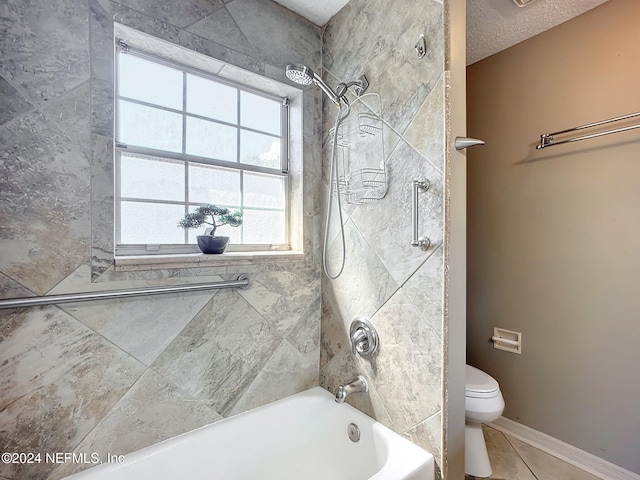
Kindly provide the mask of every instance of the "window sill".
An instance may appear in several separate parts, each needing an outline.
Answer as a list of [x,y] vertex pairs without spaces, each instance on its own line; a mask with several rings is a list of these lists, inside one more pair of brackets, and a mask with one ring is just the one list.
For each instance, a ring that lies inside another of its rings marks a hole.
[[204,267],[220,267],[290,262],[303,261],[305,257],[304,253],[299,251],[265,251],[261,252],[229,252],[217,255],[196,253],[192,254],[162,255],[115,256],[115,271],[133,271]]

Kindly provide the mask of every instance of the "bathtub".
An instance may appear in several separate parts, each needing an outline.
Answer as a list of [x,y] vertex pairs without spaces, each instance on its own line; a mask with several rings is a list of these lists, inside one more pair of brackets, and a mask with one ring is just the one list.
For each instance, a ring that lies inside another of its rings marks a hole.
[[[143,479],[166,480],[180,478],[194,480],[206,479],[225,480],[434,480],[434,460],[432,455],[349,405],[335,403],[333,395],[319,386],[306,391],[161,442],[125,456],[123,463],[107,463],[68,477],[69,480],[139,480]],[[349,432],[356,430],[349,424],[356,424],[361,438],[356,442],[349,439]]]

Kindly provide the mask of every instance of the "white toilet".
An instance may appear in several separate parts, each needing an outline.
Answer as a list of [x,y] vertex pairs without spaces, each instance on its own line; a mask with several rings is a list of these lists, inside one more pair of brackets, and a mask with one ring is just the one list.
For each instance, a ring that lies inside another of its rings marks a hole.
[[492,471],[482,430],[481,424],[494,421],[500,417],[504,409],[505,404],[497,381],[486,373],[470,365],[466,365],[465,408],[465,473],[477,477],[491,477]]

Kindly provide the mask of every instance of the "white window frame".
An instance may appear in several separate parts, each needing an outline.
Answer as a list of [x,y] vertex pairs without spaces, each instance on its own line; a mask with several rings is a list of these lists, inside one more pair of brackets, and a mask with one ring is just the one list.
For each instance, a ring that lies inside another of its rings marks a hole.
[[[116,255],[146,255],[195,253],[199,252],[198,245],[187,243],[189,230],[185,230],[185,244],[120,244],[120,206],[122,201],[143,201],[147,203],[154,203],[185,205],[185,214],[193,207],[206,204],[195,202],[190,202],[188,189],[188,165],[192,163],[233,169],[242,172],[262,173],[283,178],[285,187],[285,244],[230,244],[227,252],[255,252],[279,250],[291,250],[290,217],[291,213],[290,196],[289,156],[290,130],[289,99],[285,96],[275,95],[245,84],[171,60],[133,48],[122,40],[116,40],[115,102],[114,111],[116,136],[118,131],[120,112],[117,104],[120,99],[183,115],[182,144],[182,153],[177,153],[123,144],[115,137],[115,179],[114,205],[115,209],[115,223],[114,227]],[[241,126],[239,121],[234,125],[186,112],[186,95],[183,93],[183,107],[181,111],[120,96],[118,83],[119,53],[134,55],[156,63],[182,71],[184,88],[186,89],[186,74],[193,74],[243,91],[279,102],[281,106],[281,133],[280,137],[281,153],[281,166],[277,169],[240,163],[240,135],[238,135],[237,161],[233,162],[185,154],[186,120],[187,116],[232,126],[237,129],[265,134],[265,132]],[[185,167],[185,198],[183,202],[159,200],[146,200],[123,198],[120,191],[120,170],[121,158],[123,154],[127,155],[184,161]],[[240,192],[242,205],[243,199],[243,186],[241,181]]]

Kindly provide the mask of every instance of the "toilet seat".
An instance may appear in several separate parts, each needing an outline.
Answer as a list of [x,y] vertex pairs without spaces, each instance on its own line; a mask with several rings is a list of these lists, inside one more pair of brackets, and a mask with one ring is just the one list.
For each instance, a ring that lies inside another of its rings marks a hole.
[[476,368],[466,364],[466,373],[465,396],[473,398],[491,398],[500,394],[499,385],[496,380],[486,373]]

